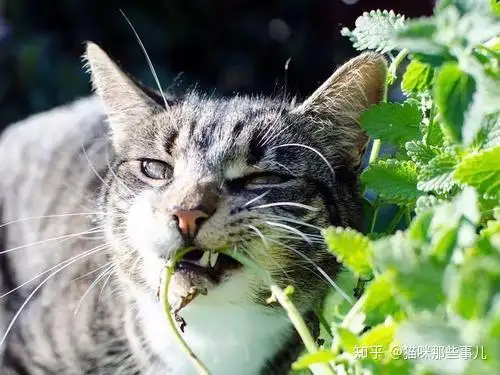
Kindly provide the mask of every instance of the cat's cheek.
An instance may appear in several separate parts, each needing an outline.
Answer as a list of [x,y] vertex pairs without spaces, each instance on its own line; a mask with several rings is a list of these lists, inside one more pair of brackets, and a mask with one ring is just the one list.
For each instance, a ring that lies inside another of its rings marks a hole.
[[177,249],[182,245],[182,239],[177,230],[170,226],[168,222],[163,218],[154,216],[152,206],[152,202],[154,198],[154,193],[146,191],[137,196],[131,206],[127,218],[127,236],[131,247],[137,251],[139,256],[143,258],[143,274],[149,286],[157,287],[159,274],[164,264],[163,260],[168,254]]

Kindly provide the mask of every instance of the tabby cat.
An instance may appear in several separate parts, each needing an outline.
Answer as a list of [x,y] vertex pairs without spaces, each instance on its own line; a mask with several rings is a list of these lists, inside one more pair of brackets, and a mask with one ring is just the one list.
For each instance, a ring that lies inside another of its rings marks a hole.
[[185,323],[183,336],[213,375],[285,374],[301,349],[300,340],[280,306],[266,303],[269,292],[262,280],[253,272],[227,256],[213,251],[224,247],[240,251],[269,271],[281,286],[295,285],[294,302],[306,318],[321,301],[328,286],[324,274],[335,278],[340,268],[321,241],[320,229],[330,224],[360,228],[361,207],[357,184],[360,160],[368,139],[357,123],[360,113],[383,98],[386,64],[381,56],[365,53],[343,65],[304,102],[278,98],[238,96],[227,99],[214,98],[193,91],[174,99],[147,88],[126,75],[96,44],[88,43],[85,57],[97,95],[36,115],[9,127],[0,138],[0,334],[6,333],[0,349],[0,373],[6,375],[112,375],[135,375],[196,374],[191,362],[174,341],[157,298],[158,279],[166,260],[177,250],[189,245],[195,249],[183,257],[174,275],[169,297],[173,303],[193,288],[201,292],[179,312]]

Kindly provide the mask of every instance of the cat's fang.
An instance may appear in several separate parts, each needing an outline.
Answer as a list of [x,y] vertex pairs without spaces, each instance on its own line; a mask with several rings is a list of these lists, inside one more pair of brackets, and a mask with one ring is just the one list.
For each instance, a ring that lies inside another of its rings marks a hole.
[[209,263],[209,260],[211,255],[209,251],[204,251],[203,255],[202,256],[199,260],[198,262],[200,266],[204,267],[208,267]]
[[210,265],[212,268],[215,267],[219,254],[218,252],[214,252],[210,254]]

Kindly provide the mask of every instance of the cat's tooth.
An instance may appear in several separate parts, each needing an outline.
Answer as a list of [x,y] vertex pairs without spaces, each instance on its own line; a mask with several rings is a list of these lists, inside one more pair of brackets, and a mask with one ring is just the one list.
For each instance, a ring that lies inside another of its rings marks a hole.
[[215,267],[216,263],[218,259],[219,253],[217,252],[213,252],[215,253],[211,253],[210,258],[210,264],[212,268]]
[[210,258],[211,258],[211,255],[209,251],[204,251],[204,252],[202,256],[198,261],[200,266],[204,267],[208,267]]

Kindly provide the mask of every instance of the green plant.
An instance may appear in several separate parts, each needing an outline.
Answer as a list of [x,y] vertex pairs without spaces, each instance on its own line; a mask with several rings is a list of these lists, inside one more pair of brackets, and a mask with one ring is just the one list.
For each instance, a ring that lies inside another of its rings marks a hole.
[[[369,165],[360,177],[365,189],[376,193],[377,199],[366,202],[371,216],[370,232],[364,235],[348,228],[329,228],[322,231],[331,251],[366,287],[354,306],[332,298],[322,314],[326,341],[321,354],[306,355],[296,362],[294,369],[304,369],[317,362],[327,362],[339,374],[500,374],[500,6],[498,1],[442,0],[437,3],[433,17],[411,20],[387,11],[372,11],[359,17],[354,30],[342,29],[342,35],[349,37],[358,50],[398,51],[389,68],[388,86],[398,81],[407,98],[403,103],[382,103],[369,109],[360,119],[361,125],[375,139]],[[374,233],[379,208],[396,203],[399,212],[382,233]],[[396,146],[394,158],[379,158],[380,142]],[[393,233],[400,220],[406,220],[407,229]],[[347,311],[343,314],[331,314],[326,311]],[[408,56],[409,62],[405,69],[401,64]]]
[[[296,360],[293,370],[311,370],[314,374],[397,375],[409,374],[496,375],[500,373],[500,8],[499,1],[440,0],[431,18],[407,20],[391,11],[373,11],[360,17],[354,30],[343,29],[342,34],[350,38],[357,49],[384,52],[398,51],[389,68],[388,86],[400,80],[401,88],[408,98],[402,103],[382,103],[371,108],[361,116],[360,123],[374,139],[369,165],[361,177],[365,191],[376,192],[376,199],[366,202],[371,219],[368,233],[364,235],[349,228],[331,227],[323,231],[326,242],[333,253],[357,279],[357,301],[353,304],[338,298],[328,298],[320,317],[324,342],[321,346],[314,342],[293,302],[293,287],[281,291],[269,276],[241,254],[227,253],[262,275],[269,285],[274,297],[285,309],[303,340],[308,353]],[[396,204],[399,210],[383,232],[375,232],[380,207]],[[387,142],[397,147],[393,158],[379,158],[380,142]],[[407,223],[407,230],[394,232],[403,219]],[[409,62],[400,78],[401,65],[408,56]]]

